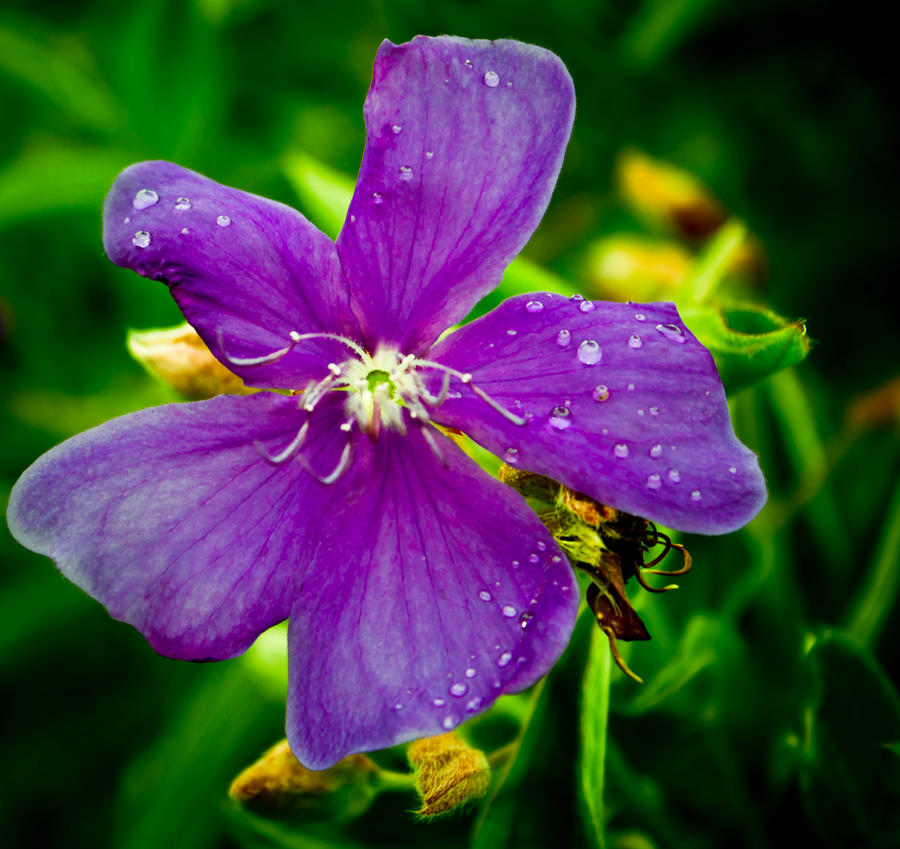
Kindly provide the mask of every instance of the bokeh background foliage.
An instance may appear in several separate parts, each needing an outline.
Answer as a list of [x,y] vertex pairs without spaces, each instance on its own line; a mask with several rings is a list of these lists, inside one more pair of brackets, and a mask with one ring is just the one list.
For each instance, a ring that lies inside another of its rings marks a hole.
[[[0,12],[0,340],[0,484],[4,497],[23,468],[57,441],[118,414],[173,398],[128,357],[124,330],[176,324],[180,317],[162,287],[109,265],[100,246],[100,206],[118,170],[143,158],[173,159],[223,182],[297,205],[327,228],[327,197],[297,176],[306,156],[348,176],[357,170],[364,137],[361,109],[377,44],[421,33],[520,38],[554,49],[573,72],[579,104],[574,134],[554,201],[526,256],[579,290],[596,284],[596,243],[617,233],[648,233],[614,180],[616,158],[631,145],[697,174],[747,224],[765,250],[768,273],[756,272],[750,298],[788,317],[805,317],[816,345],[809,361],[732,395],[740,436],[760,452],[772,501],[750,528],[723,539],[685,538],[698,565],[677,594],[635,600],[655,639],[627,653],[647,683],[639,687],[603,662],[596,630],[583,620],[564,660],[540,691],[515,698],[490,722],[471,730],[477,743],[511,740],[518,757],[496,770],[488,804],[434,824],[413,821],[411,795],[384,792],[366,815],[343,825],[261,827],[229,807],[225,794],[230,778],[282,733],[284,684],[277,634],[242,660],[216,665],[181,664],[156,657],[138,637],[1,532],[0,665],[4,681],[0,829],[5,845],[55,847],[395,847],[411,845],[676,847],[893,846],[900,844],[900,704],[896,694],[900,517],[897,392],[855,401],[897,374],[896,303],[884,287],[895,264],[896,123],[888,110],[889,35],[859,3],[850,9],[813,2],[686,0],[450,3],[246,0],[150,0],[137,4],[6,0]],[[612,679],[606,735],[606,677]]]

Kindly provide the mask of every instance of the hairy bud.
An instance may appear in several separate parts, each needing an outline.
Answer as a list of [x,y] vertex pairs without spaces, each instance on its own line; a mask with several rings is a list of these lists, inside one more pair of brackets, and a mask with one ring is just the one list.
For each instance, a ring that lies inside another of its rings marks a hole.
[[415,769],[415,784],[422,803],[417,815],[424,817],[430,817],[446,813],[484,795],[487,791],[491,776],[489,764],[483,752],[470,746],[453,731],[439,736],[421,739],[413,742],[408,749],[408,760]]

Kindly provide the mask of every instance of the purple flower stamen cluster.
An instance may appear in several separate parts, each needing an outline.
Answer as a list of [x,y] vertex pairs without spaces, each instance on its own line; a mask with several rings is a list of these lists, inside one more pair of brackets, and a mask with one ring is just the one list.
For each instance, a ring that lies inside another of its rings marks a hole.
[[141,162],[119,175],[104,205],[104,245],[113,262],[164,283],[213,353],[250,386],[280,390],[145,410],[107,423],[55,447],[25,472],[12,493],[7,520],[17,540],[55,560],[61,571],[168,656],[193,660],[229,658],[242,652],[268,627],[289,618],[288,738],[295,755],[310,768],[325,768],[346,755],[442,732],[543,676],[566,647],[579,605],[571,569],[551,535],[518,494],[484,473],[440,428],[462,430],[506,462],[552,478],[609,506],[687,531],[723,534],[751,520],[766,498],[756,457],[735,438],[714,362],[669,304],[610,304],[539,293],[512,298],[485,316],[437,340],[495,285],[545,213],[575,115],[572,81],[557,56],[531,45],[444,37],[381,45],[366,106],[367,145],[343,232],[334,243],[291,208],[220,185],[169,162]]

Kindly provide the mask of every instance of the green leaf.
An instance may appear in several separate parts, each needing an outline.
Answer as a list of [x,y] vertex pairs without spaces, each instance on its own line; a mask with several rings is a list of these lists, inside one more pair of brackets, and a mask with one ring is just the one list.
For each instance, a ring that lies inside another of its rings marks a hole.
[[711,352],[727,392],[732,393],[752,385],[777,372],[801,362],[809,352],[810,344],[804,321],[789,321],[762,307],[748,304],[725,306],[680,306],[680,314],[686,325]]
[[900,845],[900,760],[890,748],[900,737],[900,698],[889,680],[872,656],[841,635],[827,632],[820,637],[812,639],[807,658],[815,683],[815,692],[806,707],[803,722],[805,730],[801,764],[801,789],[812,820],[828,843],[835,846],[863,846],[888,847]]
[[[71,36],[46,30],[41,33],[39,38],[6,26],[0,26],[0,73],[8,73],[13,80],[39,92],[53,105],[61,116],[75,123],[97,130],[113,132],[120,126],[123,116],[122,107],[95,75],[90,65],[90,51]],[[29,29],[36,32],[42,29],[41,24],[31,21],[27,25]]]
[[604,786],[609,706],[609,692],[611,668],[611,651],[606,633],[595,627],[591,635],[590,652],[583,682],[581,701],[581,761],[579,767],[580,780],[579,784],[586,815],[586,824],[592,845],[600,849],[605,846],[604,823]]

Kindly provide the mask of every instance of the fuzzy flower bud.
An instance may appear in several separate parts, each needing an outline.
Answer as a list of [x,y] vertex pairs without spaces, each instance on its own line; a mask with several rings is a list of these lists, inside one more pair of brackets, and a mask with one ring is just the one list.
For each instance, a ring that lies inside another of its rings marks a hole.
[[344,820],[360,815],[368,808],[377,791],[378,766],[364,754],[350,755],[329,768],[321,771],[310,770],[300,764],[291,751],[285,739],[271,748],[256,762],[239,774],[230,787],[229,794],[235,801],[254,813],[270,818],[307,822]]
[[172,386],[179,394],[191,399],[206,399],[222,394],[246,394],[250,392],[239,377],[227,369],[213,356],[201,338],[191,325],[186,323],[170,329],[145,331],[130,331],[127,340],[127,347],[134,358],[153,376]]
[[592,289],[603,296],[624,300],[646,301],[672,299],[677,291],[678,285],[690,269],[693,261],[690,253],[677,242],[635,236],[627,234],[618,234],[594,242],[589,251],[586,270]]
[[454,732],[415,741],[408,747],[408,760],[415,769],[415,786],[423,803],[417,813],[421,817],[430,817],[446,813],[458,807],[483,796],[487,791],[491,776],[489,764],[483,752],[470,746]]

